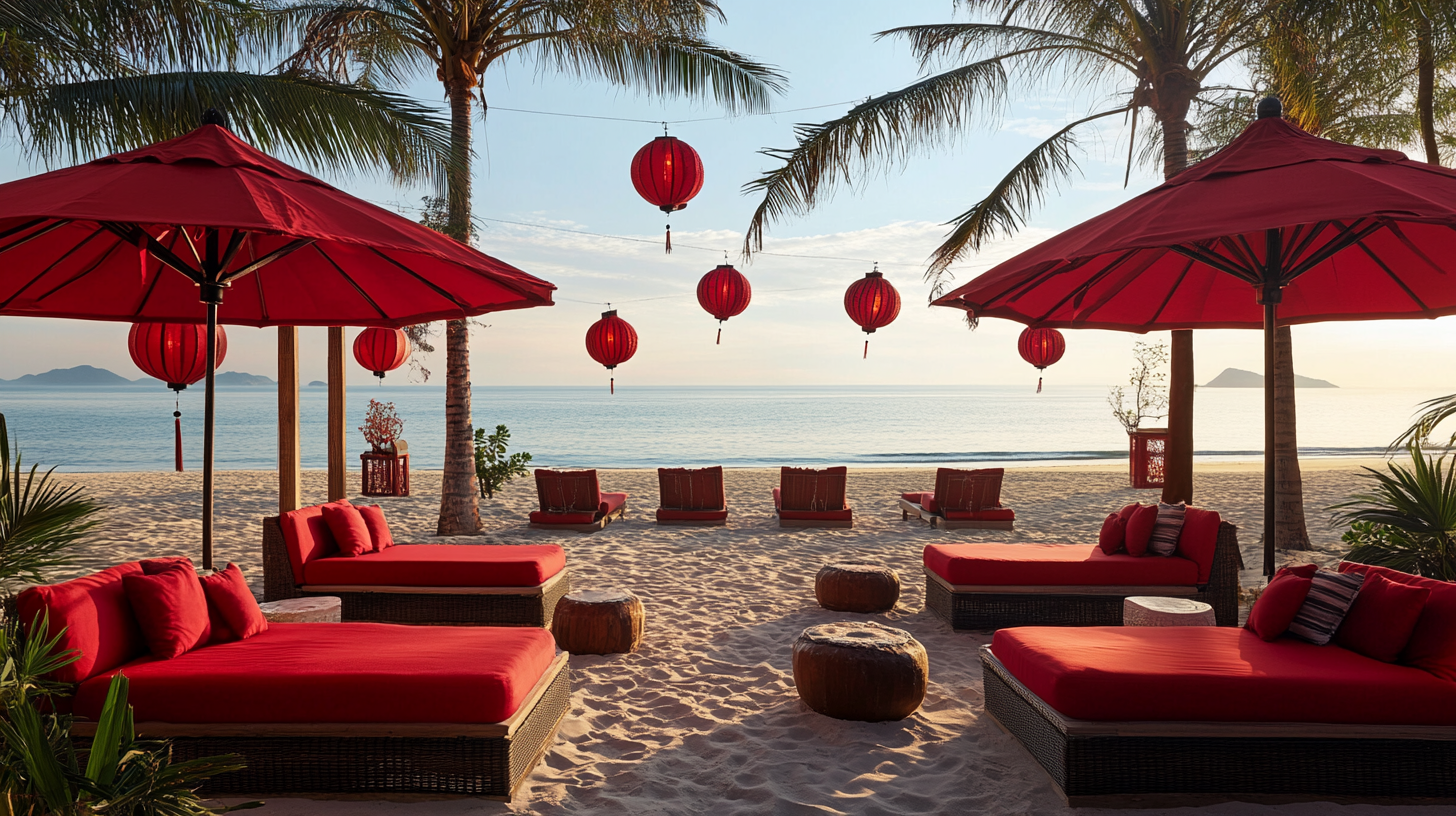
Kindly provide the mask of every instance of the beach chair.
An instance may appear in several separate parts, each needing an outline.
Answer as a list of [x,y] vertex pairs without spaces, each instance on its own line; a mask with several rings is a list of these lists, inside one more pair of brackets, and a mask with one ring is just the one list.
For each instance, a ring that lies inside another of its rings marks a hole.
[[728,516],[724,494],[722,466],[698,469],[674,468],[659,468],[660,506],[656,513],[656,521],[660,525],[723,526]]
[[587,532],[599,530],[624,513],[628,493],[601,492],[595,470],[573,471],[557,471],[536,469],[535,474],[540,510],[530,512],[530,528]]
[[946,530],[967,529],[1013,529],[1015,515],[1013,510],[1000,505],[1000,491],[1004,475],[1004,468],[966,470],[947,468],[937,468],[935,492],[902,493],[899,503],[903,518],[907,519],[912,515],[929,522],[931,526]]
[[773,489],[774,504],[780,527],[853,528],[853,512],[845,500],[847,469],[842,466],[820,470],[786,467],[781,468],[781,486]]

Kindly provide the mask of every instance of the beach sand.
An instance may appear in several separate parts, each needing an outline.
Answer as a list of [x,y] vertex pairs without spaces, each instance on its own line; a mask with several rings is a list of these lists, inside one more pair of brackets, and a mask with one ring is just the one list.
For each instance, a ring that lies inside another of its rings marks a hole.
[[[1067,813],[1039,765],[984,714],[977,649],[988,635],[955,632],[925,608],[920,555],[923,544],[945,541],[1091,542],[1106,514],[1131,501],[1156,499],[1156,492],[1129,490],[1124,468],[1069,466],[1008,470],[1002,500],[1018,510],[1016,532],[977,531],[935,532],[922,523],[902,520],[894,501],[900,491],[932,489],[933,469],[851,469],[848,496],[857,513],[853,530],[779,529],[768,497],[778,471],[730,469],[725,477],[731,518],[724,528],[658,527],[652,521],[658,493],[654,471],[601,471],[602,488],[632,493],[627,517],[592,535],[545,533],[525,528],[536,497],[530,479],[516,481],[493,501],[481,501],[485,533],[459,543],[560,543],[566,548],[574,588],[626,588],[642,596],[648,612],[644,644],[631,655],[573,656],[573,706],[556,743],[509,804],[469,799],[424,802],[271,800],[263,812],[277,814],[455,814],[459,813],[610,814],[794,814]],[[801,630],[817,623],[868,617],[909,630],[929,650],[930,686],[921,710],[902,723],[849,723],[822,717],[799,703],[791,680],[790,645]],[[199,555],[198,473],[66,474],[110,507],[107,526],[86,550],[77,574],[119,562],[163,554]],[[276,512],[276,474],[265,472],[222,472],[217,479],[216,560],[237,562],[261,597],[260,517]],[[1196,499],[1239,526],[1248,586],[1259,584],[1262,471],[1258,463],[1211,463],[1197,469]],[[886,615],[864,616],[824,611],[815,604],[812,579],[821,565],[837,561],[865,561],[898,569],[903,586],[900,604]],[[1316,551],[1289,557],[1329,562],[1339,558],[1338,533],[1328,528],[1326,507],[1360,488],[1359,461],[1323,460],[1304,463],[1306,507]],[[438,504],[439,473],[412,473],[413,497],[381,500],[398,541],[430,541]],[[1198,810],[1210,814],[1451,813],[1451,808],[1347,806],[1318,803],[1276,806],[1231,803]],[[325,500],[324,473],[304,474],[305,501]]]

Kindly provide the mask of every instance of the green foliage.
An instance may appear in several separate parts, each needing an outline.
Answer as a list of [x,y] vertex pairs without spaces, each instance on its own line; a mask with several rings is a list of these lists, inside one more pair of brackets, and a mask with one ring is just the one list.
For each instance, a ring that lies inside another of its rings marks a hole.
[[0,414],[0,489],[0,593],[12,589],[14,584],[22,581],[40,583],[47,581],[49,571],[70,565],[73,545],[96,527],[101,506],[84,495],[78,486],[61,484],[53,480],[54,467],[42,474],[36,464],[24,470],[20,450],[16,449],[12,461],[10,441],[4,415]]
[[485,428],[476,428],[474,432],[475,467],[481,496],[491,498],[511,480],[528,474],[528,466],[532,459],[531,453],[523,452],[505,455],[510,436],[506,425],[497,425],[495,432],[487,436]]
[[1352,496],[1346,501],[1333,506],[1335,522],[1351,524],[1341,539],[1351,546],[1347,560],[1387,567],[1446,581],[1456,581],[1456,469],[1445,458],[1423,455],[1417,448],[1409,448],[1410,466],[1389,462],[1387,472],[1366,468],[1372,492]]
[[1168,404],[1167,385],[1167,373],[1163,370],[1169,361],[1167,344],[1136,342],[1134,346],[1134,366],[1129,377],[1129,384],[1132,389],[1132,403],[1130,407],[1125,404],[1127,396],[1122,386],[1113,387],[1109,393],[1109,401],[1114,415],[1130,434],[1139,428],[1143,419],[1157,419],[1166,416],[1165,410]]
[[[1456,394],[1428,400],[1420,405],[1421,412],[1407,429],[1391,443],[1391,449],[1413,446],[1425,447],[1432,445],[1432,436],[1439,425],[1456,414]],[[1453,432],[1443,446],[1448,450],[1456,447],[1456,432]]]

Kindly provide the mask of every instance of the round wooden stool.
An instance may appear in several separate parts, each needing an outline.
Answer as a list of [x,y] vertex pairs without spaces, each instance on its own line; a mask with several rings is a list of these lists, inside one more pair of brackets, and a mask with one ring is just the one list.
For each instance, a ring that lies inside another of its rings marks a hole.
[[794,643],[792,660],[794,679],[800,697],[810,708],[829,717],[870,722],[900,720],[913,714],[923,701],[928,681],[928,660],[925,648],[906,631],[867,621],[824,624],[806,629]]
[[284,622],[289,623],[341,623],[341,598],[333,596],[308,596],[263,603],[258,606],[270,623]]
[[900,589],[900,582],[896,572],[889,568],[864,564],[841,563],[824,566],[816,575],[815,592],[819,605],[828,610],[862,613],[880,613],[893,609],[898,600]]
[[1157,596],[1136,596],[1124,598],[1123,625],[1128,626],[1160,627],[1181,626],[1215,626],[1216,621],[1213,609],[1209,604],[1184,598]]
[[552,632],[560,649],[575,654],[602,654],[625,653],[635,651],[642,639],[645,612],[641,600],[632,592],[619,590],[586,590],[568,593],[555,608],[552,626]]

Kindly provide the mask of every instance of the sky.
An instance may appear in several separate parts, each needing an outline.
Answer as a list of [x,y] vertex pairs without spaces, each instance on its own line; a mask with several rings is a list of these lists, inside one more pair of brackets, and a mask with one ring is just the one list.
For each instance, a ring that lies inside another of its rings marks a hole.
[[[640,334],[637,356],[615,370],[617,385],[1032,384],[1037,373],[1015,353],[1020,324],[988,319],[970,332],[956,310],[928,307],[923,262],[944,237],[949,220],[975,203],[1023,156],[1062,124],[1108,105],[1113,87],[1080,92],[1052,86],[1017,93],[1001,114],[884,174],[872,174],[803,217],[791,217],[769,227],[766,252],[854,259],[829,260],[761,255],[743,264],[737,250],[757,200],[739,188],[776,164],[759,150],[792,147],[795,123],[831,120],[863,98],[902,87],[921,76],[905,42],[874,37],[879,30],[952,18],[951,0],[902,0],[898,2],[723,0],[729,24],[713,29],[713,40],[781,68],[791,84],[774,109],[818,108],[774,115],[725,118],[713,104],[659,100],[515,63],[488,76],[483,90],[493,110],[475,129],[474,213],[483,225],[480,249],[557,285],[557,306],[485,316],[472,332],[472,382],[493,385],[605,385],[608,375],[584,350],[584,333],[609,302]],[[1338,323],[1294,327],[1296,371],[1347,387],[1418,387],[1445,394],[1456,355],[1453,317],[1435,321]],[[1136,167],[1123,187],[1127,132],[1118,119],[1084,139],[1080,173],[1052,194],[1015,237],[995,242],[954,270],[959,282],[1159,183],[1154,169]],[[127,325],[0,317],[0,379],[87,363],[139,378],[124,348]],[[636,195],[629,178],[630,160],[638,148],[663,132],[658,122],[706,118],[669,127],[703,156],[706,181],[700,194],[672,219],[675,252],[662,252],[663,214]],[[1066,356],[1046,373],[1048,384],[1113,385],[1126,381],[1136,340],[1166,340],[1113,332],[1069,331]],[[876,263],[903,298],[899,319],[872,335],[868,359],[861,358],[864,335],[842,310],[843,291]],[[725,323],[722,344],[714,346],[716,322],[695,303],[696,281],[726,254],[754,286],[749,310]],[[1262,370],[1261,336],[1257,331],[1200,331],[1195,340],[1196,380],[1205,383],[1227,367]],[[223,369],[276,376],[276,330],[234,327]],[[350,193],[411,215],[428,189],[395,187],[383,176],[324,176]],[[325,378],[325,332],[301,329],[303,382]],[[12,135],[0,148],[0,181],[23,177],[47,169],[27,159]],[[430,76],[406,89],[421,101],[440,101],[439,84]],[[636,123],[522,113],[505,109],[649,120]],[[427,384],[441,385],[443,350],[420,361],[436,373]],[[350,384],[372,382],[370,373],[350,363]],[[421,382],[419,374],[394,373],[389,383]]]

